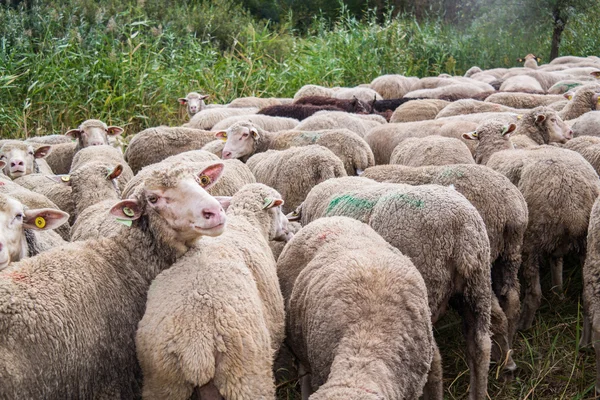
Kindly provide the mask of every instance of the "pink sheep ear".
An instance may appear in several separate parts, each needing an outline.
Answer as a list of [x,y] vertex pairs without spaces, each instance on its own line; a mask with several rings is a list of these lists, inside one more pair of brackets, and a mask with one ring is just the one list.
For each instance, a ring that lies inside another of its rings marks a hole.
[[47,145],[48,146],[42,146],[36,149],[34,153],[34,158],[43,158],[47,156],[51,151],[51,146]]
[[41,230],[45,230],[54,229],[68,221],[69,217],[68,213],[55,209],[46,208],[42,209],[36,209],[24,210],[25,217],[23,222],[23,226],[28,229]]
[[5,161],[1,160],[0,161],[0,169],[3,169],[7,164]]
[[112,215],[117,218],[117,220],[131,221],[139,219],[141,217],[142,213],[141,207],[138,201],[133,199],[127,199],[119,202],[115,204],[109,212]]
[[541,123],[546,120],[546,116],[543,114],[537,114],[536,117],[535,123],[537,124]]
[[472,131],[474,132],[470,132],[464,133],[463,132],[462,137],[467,140],[480,140],[476,131]]
[[254,127],[250,127],[249,130],[252,136],[255,140],[258,140],[260,138],[260,134],[259,134],[257,129]]
[[181,105],[183,105],[187,104],[188,100],[187,98],[179,98],[178,101]]
[[77,128],[78,129],[72,129],[66,132],[65,135],[77,139],[81,134],[82,132],[83,131]]
[[565,98],[568,100],[571,100],[573,98],[574,92],[570,91],[568,91],[564,93],[563,96]]
[[230,205],[232,197],[230,196],[213,196],[221,205],[226,212]]
[[226,141],[227,139],[227,132],[225,131],[220,131],[215,133],[215,138],[222,140],[222,141]]
[[516,124],[512,123],[508,125],[503,127],[502,136],[509,135],[513,132],[514,132],[516,128]]
[[263,210],[268,209],[279,206],[284,204],[284,201],[280,199],[266,198],[265,199],[263,205]]
[[107,129],[107,134],[111,136],[121,135],[124,131],[124,129],[120,127],[116,126],[109,126]]
[[107,180],[111,180],[115,179],[119,177],[123,171],[123,167],[121,164],[117,164],[117,166],[111,171],[107,174],[106,178]]

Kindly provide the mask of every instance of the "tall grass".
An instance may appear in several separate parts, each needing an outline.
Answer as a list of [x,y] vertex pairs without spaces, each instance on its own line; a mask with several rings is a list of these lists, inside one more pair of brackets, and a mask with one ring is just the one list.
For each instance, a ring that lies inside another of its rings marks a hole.
[[[239,96],[290,96],[304,84],[315,83],[330,86],[350,86],[366,83],[384,73],[425,76],[443,73],[461,74],[471,66],[514,66],[516,58],[543,45],[541,38],[531,36],[515,41],[514,34],[500,28],[488,35],[491,25],[472,26],[474,30],[459,29],[434,19],[422,23],[409,16],[387,19],[379,25],[373,11],[361,22],[344,11],[335,23],[315,17],[307,35],[300,36],[285,22],[276,27],[263,22],[255,22],[242,10],[229,0],[193,4],[183,1],[166,7],[159,0],[117,1],[72,0],[34,5],[31,13],[0,7],[0,133],[4,138],[62,132],[88,118],[97,118],[126,127],[129,133],[160,124],[181,124],[182,117],[175,99],[194,89],[210,94],[212,102],[227,102]],[[578,31],[569,32],[567,47],[584,53],[592,50],[598,38],[594,20],[579,21]],[[585,35],[584,46],[576,46],[578,35]],[[595,30],[585,34],[592,26]]]

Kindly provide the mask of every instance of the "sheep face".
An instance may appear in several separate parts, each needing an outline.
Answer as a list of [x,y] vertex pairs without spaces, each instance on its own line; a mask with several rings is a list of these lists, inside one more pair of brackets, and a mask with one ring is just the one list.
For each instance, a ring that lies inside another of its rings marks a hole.
[[271,225],[269,236],[270,240],[288,242],[294,235],[288,230],[288,220],[282,210],[283,200],[269,198],[265,200],[265,208],[270,215]]
[[235,124],[225,131],[216,132],[215,137],[226,142],[222,152],[222,159],[241,159],[243,162],[255,152],[255,143],[260,139],[260,135],[256,127],[237,124]]
[[205,108],[205,104],[203,100],[207,99],[210,96],[206,95],[201,95],[196,92],[189,92],[185,98],[179,98],[178,100],[181,105],[186,105],[187,111],[190,118]]
[[53,229],[65,223],[70,218],[68,214],[58,210],[50,209],[25,210],[24,206],[18,201],[5,195],[0,195],[0,270],[4,269],[12,262],[16,262],[28,255],[28,248],[26,239],[24,229],[41,230]]
[[514,149],[514,147],[510,140],[510,135],[516,128],[516,124],[505,125],[498,121],[489,121],[481,125],[473,132],[465,133],[462,135],[464,139],[471,140],[477,140],[478,144],[474,155],[475,163],[485,165],[493,153],[502,150]]
[[116,126],[108,126],[101,121],[97,120],[87,120],[76,129],[69,130],[65,135],[70,136],[78,140],[78,146],[81,148],[92,146],[105,145],[109,145],[108,136],[113,136],[120,135],[124,132],[123,128]]
[[144,181],[136,191],[136,197],[121,201],[112,208],[110,213],[123,222],[134,221],[147,214],[153,224],[161,224],[165,235],[177,243],[190,244],[201,236],[218,236],[223,232],[226,220],[225,213],[220,203],[206,191],[216,182],[223,172],[224,164],[214,164],[197,173],[193,173],[184,168],[177,170],[169,174],[162,171],[156,172],[158,176],[152,176]]
[[38,147],[35,151],[32,145],[24,142],[15,141],[13,142],[5,143],[0,149],[0,161],[3,161],[5,164],[3,168],[6,175],[13,179],[36,172],[34,162],[35,158],[42,158],[50,153],[51,147],[49,145]]
[[551,113],[549,114],[538,114],[536,117],[536,124],[540,125],[544,124],[546,129],[548,133],[548,139],[549,143],[565,143],[573,137],[573,132],[571,128],[555,113]]

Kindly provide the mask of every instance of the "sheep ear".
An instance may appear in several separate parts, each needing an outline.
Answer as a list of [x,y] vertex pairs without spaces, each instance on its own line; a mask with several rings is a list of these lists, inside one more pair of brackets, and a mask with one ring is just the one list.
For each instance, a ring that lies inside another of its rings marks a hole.
[[41,230],[45,230],[54,229],[68,221],[69,217],[68,213],[59,210],[48,208],[42,209],[31,209],[24,212],[25,216],[23,226],[28,229]]
[[229,207],[231,202],[232,197],[230,196],[213,196],[221,205],[226,212]]
[[600,71],[594,71],[589,74],[593,76],[596,78],[600,78]]
[[568,91],[564,93],[563,96],[565,98],[568,100],[572,100],[573,96],[574,93],[572,91]]
[[183,105],[187,104],[188,101],[187,98],[179,98],[178,101],[181,105]]
[[124,129],[120,127],[116,126],[109,126],[107,129],[107,131],[108,135],[113,136],[121,135],[123,133]]
[[109,212],[112,215],[118,220],[125,221],[131,221],[139,219],[141,217],[142,213],[141,207],[138,200],[132,199],[127,199],[119,202],[114,205]]
[[537,114],[536,116],[535,123],[537,124],[541,123],[546,120],[546,116],[543,114]]
[[254,127],[250,127],[249,129],[252,136],[254,140],[258,140],[260,138],[260,134],[259,134],[257,129]]
[[201,95],[200,98],[200,100],[204,100],[209,98],[211,96],[209,95]]
[[223,172],[224,168],[224,163],[217,163],[207,167],[203,170],[197,175],[197,179],[200,186],[206,190],[214,185],[221,176]]
[[540,63],[541,62],[541,58],[540,57],[536,57],[537,62]]
[[268,209],[275,207],[280,206],[284,204],[284,201],[280,199],[266,198],[265,198],[263,206],[263,210]]
[[476,131],[472,131],[472,132],[463,133],[462,136],[464,139],[471,140],[480,140]]
[[299,221],[301,217],[300,213],[297,209],[286,215],[287,220],[291,222],[298,221]]
[[[600,106],[600,93],[595,93],[593,97],[593,102],[598,106],[599,104]],[[597,108],[599,107],[595,107]]]
[[65,136],[69,136],[76,139],[81,135],[82,132],[83,131],[77,128],[78,129],[72,129],[66,132],[65,135]]
[[0,160],[0,169],[2,169],[6,166],[6,162],[2,160]]
[[516,128],[516,124],[512,123],[508,125],[503,127],[502,134],[502,136],[509,135],[513,132],[514,132]]
[[46,175],[47,178],[55,182],[69,186],[71,186],[71,184],[70,175],[66,174],[61,174],[63,175]]
[[222,140],[222,141],[226,141],[227,139],[227,132],[225,131],[220,131],[215,133],[215,138]]
[[118,164],[114,169],[107,174],[106,178],[107,180],[111,180],[115,179],[119,177],[123,171],[123,166],[120,164]]
[[36,149],[34,153],[34,158],[43,158],[47,156],[51,151],[51,146],[49,145],[45,146],[42,146]]

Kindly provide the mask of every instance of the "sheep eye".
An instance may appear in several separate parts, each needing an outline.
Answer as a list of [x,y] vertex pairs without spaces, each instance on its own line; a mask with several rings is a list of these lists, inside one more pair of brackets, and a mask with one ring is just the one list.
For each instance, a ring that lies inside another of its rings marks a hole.
[[242,138],[247,137],[248,137],[248,133],[243,133],[242,136]]
[[200,176],[198,181],[201,186],[204,187],[211,183],[211,178],[206,175],[201,175],[203,176]]
[[152,203],[150,204],[155,204],[157,202],[158,198],[156,195],[148,195],[147,198],[148,202]]
[[15,217],[16,220],[21,221],[23,220],[24,216],[22,213],[18,213]]
[[28,154],[30,155],[34,155],[34,152],[33,151],[29,151]]
[[0,154],[0,159],[6,159],[6,157],[3,153],[1,156]]

